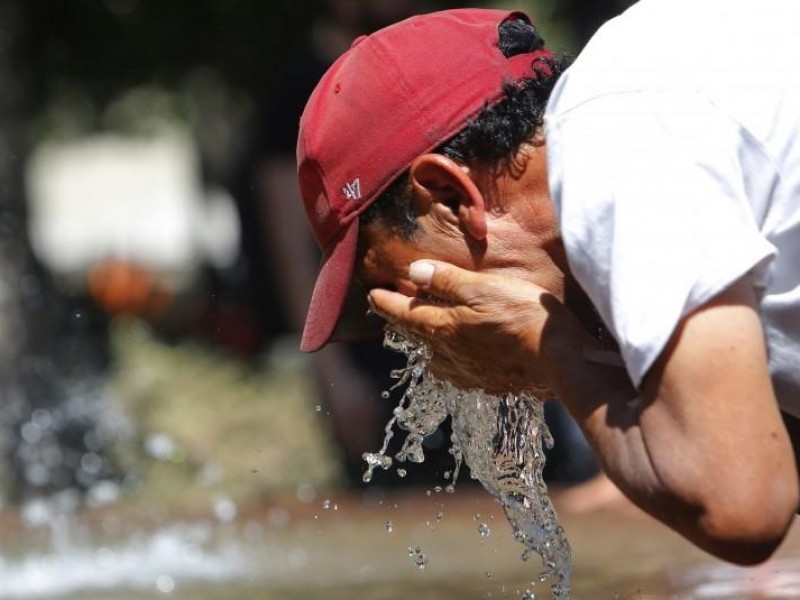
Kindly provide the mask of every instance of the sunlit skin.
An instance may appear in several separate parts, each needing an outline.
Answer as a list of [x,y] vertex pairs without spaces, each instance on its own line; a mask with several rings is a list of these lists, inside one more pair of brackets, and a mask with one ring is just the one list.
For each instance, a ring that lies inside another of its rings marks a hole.
[[[409,278],[409,264],[418,259],[438,259],[471,271],[504,275],[504,284],[519,287],[519,302],[513,307],[503,297],[501,310],[506,314],[513,309],[522,313],[539,306],[537,295],[545,294],[563,303],[567,289],[579,289],[569,275],[546,180],[546,147],[540,137],[523,146],[510,165],[462,165],[438,154],[422,155],[409,170],[418,229],[410,239],[405,239],[379,222],[361,227],[356,275],[367,289],[381,288],[396,291],[408,297],[426,297]],[[495,362],[496,377],[477,365],[469,355],[440,343],[448,338],[446,327],[439,326],[428,344],[436,351],[433,369],[437,374],[466,387],[481,387],[494,391],[515,391],[548,388],[546,379],[509,360],[507,356]],[[587,311],[588,302],[582,293],[571,294],[571,307],[578,314]],[[492,310],[492,296],[484,291],[482,302],[486,310]],[[486,356],[475,357],[485,364]]]
[[[484,166],[460,165],[442,155],[426,154],[417,159],[411,170],[411,184],[414,194],[414,209],[419,227],[412,239],[406,241],[379,222],[361,228],[360,251],[356,272],[365,287],[394,287],[412,295],[416,288],[408,278],[408,265],[418,258],[438,258],[470,270],[503,273],[539,283],[562,298],[563,263],[559,267],[545,247],[552,246],[557,239],[555,218],[546,185],[545,149],[542,143],[523,146],[515,163],[517,169],[500,169]],[[558,259],[563,260],[563,250]]]
[[[780,544],[798,508],[798,475],[792,446],[779,412],[768,373],[764,338],[753,288],[744,278],[683,319],[638,391],[631,384],[626,373],[581,323],[580,312],[585,306],[568,271],[547,187],[545,144],[539,139],[521,149],[510,166],[460,165],[438,154],[421,155],[412,165],[409,177],[420,231],[410,240],[402,240],[378,223],[362,227],[357,275],[370,290],[372,307],[398,329],[422,338],[434,349],[436,373],[464,387],[481,387],[496,391],[546,388],[562,401],[585,432],[607,474],[634,503],[709,552],[730,561],[749,565],[766,559]],[[409,265],[422,258],[429,268]]]

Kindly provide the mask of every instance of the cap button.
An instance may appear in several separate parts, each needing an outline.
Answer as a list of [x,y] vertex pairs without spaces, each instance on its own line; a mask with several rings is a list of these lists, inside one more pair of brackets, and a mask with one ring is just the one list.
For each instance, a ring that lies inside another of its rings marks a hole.
[[365,33],[364,35],[361,35],[356,38],[355,38],[351,44],[351,48],[355,47],[368,37]]

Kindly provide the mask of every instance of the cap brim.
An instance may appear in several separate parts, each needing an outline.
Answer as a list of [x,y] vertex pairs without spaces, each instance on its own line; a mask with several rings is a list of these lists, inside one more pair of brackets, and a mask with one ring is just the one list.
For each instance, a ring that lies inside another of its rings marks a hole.
[[354,219],[339,240],[330,246],[330,251],[323,253],[320,271],[312,295],[301,342],[301,350],[311,352],[318,350],[331,341],[351,341],[380,338],[383,327],[383,321],[375,316],[367,316],[368,308],[366,297],[366,290],[353,280],[353,273],[358,241],[358,219]]

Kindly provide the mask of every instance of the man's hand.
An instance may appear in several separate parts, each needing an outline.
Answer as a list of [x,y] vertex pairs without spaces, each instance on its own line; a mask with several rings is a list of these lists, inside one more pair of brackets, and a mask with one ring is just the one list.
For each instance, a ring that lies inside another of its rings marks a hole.
[[412,297],[382,289],[371,290],[370,300],[375,311],[383,317],[397,330],[425,341],[435,354],[431,369],[436,375],[464,388],[483,388],[490,392],[527,391],[551,392],[553,379],[552,365],[542,350],[542,337],[544,329],[555,321],[567,321],[579,327],[571,313],[548,290],[523,280],[494,274],[471,272],[440,261],[426,260],[412,263],[409,277],[425,295]]

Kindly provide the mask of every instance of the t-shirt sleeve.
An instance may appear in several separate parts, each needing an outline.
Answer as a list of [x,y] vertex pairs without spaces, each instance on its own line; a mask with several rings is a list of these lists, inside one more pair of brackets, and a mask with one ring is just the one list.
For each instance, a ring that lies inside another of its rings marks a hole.
[[636,92],[600,97],[562,114],[547,117],[547,131],[550,186],[571,269],[616,339],[630,377],[637,386],[667,344],[680,319],[747,274],[752,273],[754,285],[764,287],[768,263],[776,250],[759,232],[759,224],[746,195],[741,163],[753,142],[703,95],[690,92],[665,94]]

